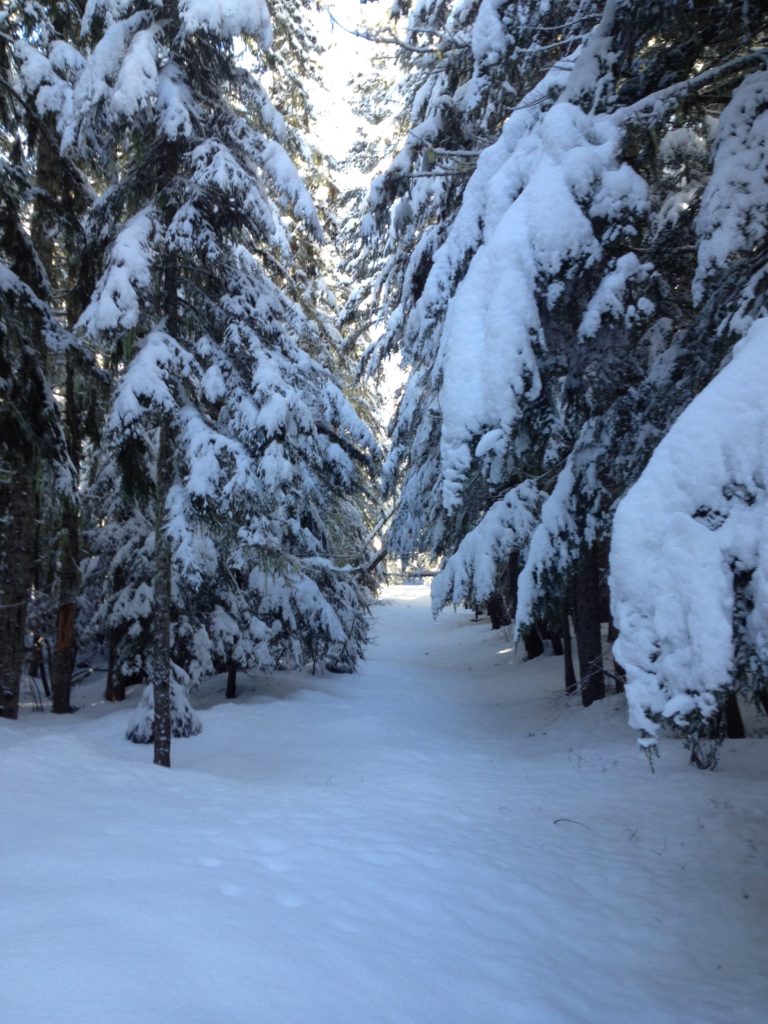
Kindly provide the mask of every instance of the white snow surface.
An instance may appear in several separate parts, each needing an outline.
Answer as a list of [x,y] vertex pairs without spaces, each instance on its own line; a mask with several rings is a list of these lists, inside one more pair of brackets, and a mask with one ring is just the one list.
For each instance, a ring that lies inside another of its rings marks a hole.
[[718,772],[695,772],[677,741],[666,740],[654,775],[638,752],[619,696],[585,709],[561,692],[562,660],[548,657],[520,665],[504,636],[462,610],[432,621],[428,587],[404,586],[384,591],[368,660],[355,676],[284,675],[242,678],[240,699],[225,704],[220,678],[197,692],[203,734],[174,742],[172,770],[152,767],[150,749],[122,740],[131,709],[103,705],[100,680],[76,688],[77,715],[60,718],[25,711],[17,724],[0,720],[0,848],[3,950],[0,1020],[11,1024],[528,1024],[763,1024],[768,997],[765,969],[766,870],[766,738],[727,742]]

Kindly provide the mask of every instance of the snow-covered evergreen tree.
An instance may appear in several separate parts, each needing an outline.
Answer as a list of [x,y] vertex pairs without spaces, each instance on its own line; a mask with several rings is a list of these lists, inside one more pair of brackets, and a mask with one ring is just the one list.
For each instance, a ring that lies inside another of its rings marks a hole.
[[[391,320],[378,352],[398,348],[412,372],[395,420],[387,480],[401,497],[389,544],[402,555],[425,549],[447,560],[435,589],[436,607],[453,600],[481,605],[500,586],[520,630],[559,631],[571,616],[575,623],[584,701],[603,694],[600,624],[606,608],[606,556],[613,509],[681,408],[713,376],[729,346],[760,307],[762,227],[761,200],[733,201],[753,154],[719,172],[714,120],[731,98],[744,127],[717,129],[742,153],[760,107],[756,92],[739,97],[765,59],[765,15],[751,4],[730,18],[728,3],[692,10],[686,2],[640,5],[626,2],[480,3],[413,4],[405,35],[413,73],[411,133],[390,169],[372,188],[372,205],[391,256],[381,278]],[[727,219],[740,263],[726,259],[720,228]],[[701,346],[703,329],[715,344]]]
[[[287,150],[296,138],[261,86],[261,74],[273,64],[271,17],[262,2],[213,7],[198,0],[149,4],[90,0],[82,24],[92,44],[67,99],[68,144],[106,185],[90,214],[90,235],[103,245],[103,269],[78,326],[108,362],[117,382],[93,476],[103,534],[96,544],[103,557],[103,622],[132,644],[154,693],[131,732],[134,739],[154,738],[156,762],[169,763],[171,720],[186,733],[198,727],[186,706],[179,680],[233,665],[259,669],[307,662],[354,665],[366,637],[366,591],[332,546],[344,532],[344,561],[362,561],[364,528],[355,514],[354,491],[376,444],[349,404],[332,374],[331,338],[304,285],[307,261],[295,254],[309,251],[320,230],[312,202]],[[235,60],[235,36],[253,45],[250,70]],[[275,4],[275,23],[299,16],[300,3]]]

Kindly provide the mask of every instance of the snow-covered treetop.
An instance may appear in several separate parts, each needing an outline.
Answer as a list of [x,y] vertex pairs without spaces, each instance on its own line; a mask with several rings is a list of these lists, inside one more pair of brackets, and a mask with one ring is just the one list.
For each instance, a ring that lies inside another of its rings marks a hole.
[[[353,667],[366,635],[366,589],[343,565],[366,563],[365,533],[356,496],[377,454],[376,441],[335,379],[337,334],[313,301],[313,257],[322,237],[317,213],[294,157],[298,147],[291,116],[281,116],[264,88],[278,56],[258,50],[272,39],[264,4],[190,0],[159,9],[147,0],[126,4],[91,3],[85,17],[93,45],[71,83],[72,114],[65,143],[109,182],[92,208],[88,231],[102,251],[102,269],[77,326],[118,371],[93,487],[108,496],[111,519],[126,526],[143,553],[132,562],[114,552],[120,529],[97,531],[96,546],[126,579],[106,582],[98,622],[126,629],[125,651],[140,664],[144,656],[135,642],[146,623],[146,584],[163,537],[170,549],[173,650],[192,679],[230,663],[267,670],[278,664],[333,661]],[[288,0],[274,5],[276,42],[281,41],[298,5]],[[160,518],[146,504],[162,483],[168,486]],[[140,525],[150,523],[157,539],[150,555],[141,539]],[[234,34],[251,35],[248,56],[235,50]],[[297,96],[281,94],[279,78],[276,98],[288,109]],[[162,436],[170,438],[170,454],[160,459]]]

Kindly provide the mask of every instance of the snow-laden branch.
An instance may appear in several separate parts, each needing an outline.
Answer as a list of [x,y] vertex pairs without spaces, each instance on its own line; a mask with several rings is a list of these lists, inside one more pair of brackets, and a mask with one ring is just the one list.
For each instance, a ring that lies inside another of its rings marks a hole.
[[764,47],[739,56],[700,73],[690,78],[659,90],[646,96],[632,104],[618,109],[610,115],[617,125],[624,125],[637,116],[646,112],[655,112],[664,107],[669,100],[674,100],[711,83],[755,65],[768,63],[768,48]]
[[391,29],[386,29],[382,32],[374,32],[370,30],[349,29],[338,20],[332,11],[328,10],[331,21],[343,31],[355,37],[365,41],[383,45],[394,46],[411,53],[422,55],[427,54],[441,55],[452,49],[468,48],[470,44],[468,40],[463,40],[446,35],[442,29],[432,29],[420,26],[415,29],[415,33],[434,36],[440,38],[441,42],[448,45],[434,46],[420,46],[410,43],[400,37]]

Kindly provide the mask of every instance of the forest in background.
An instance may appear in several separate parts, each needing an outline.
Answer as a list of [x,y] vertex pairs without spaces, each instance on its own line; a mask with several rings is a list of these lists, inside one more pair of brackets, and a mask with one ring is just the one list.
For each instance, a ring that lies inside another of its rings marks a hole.
[[[339,195],[332,166],[307,144],[318,51],[307,0],[236,0],[213,7],[202,0],[11,1],[0,18],[0,714],[16,717],[25,659],[49,665],[53,711],[69,712],[76,650],[103,649],[112,700],[134,683],[149,683],[131,738],[154,743],[157,763],[170,763],[170,737],[199,729],[187,692],[202,675],[227,671],[234,696],[237,671],[301,666],[349,672],[363,654],[377,561],[385,554],[408,562],[425,555],[438,564],[433,606],[465,604],[514,629],[531,657],[548,646],[564,653],[565,687],[589,704],[625,682],[632,722],[650,752],[665,722],[687,736],[695,764],[712,767],[722,735],[740,731],[737,693],[766,707],[768,575],[765,369],[768,206],[768,17],[759,3],[686,0],[473,0],[396,2],[370,34],[390,71],[362,80],[354,102],[374,131],[387,103],[398,109],[392,146],[361,143],[355,158],[372,176],[367,196]],[[409,370],[385,447],[377,436],[373,379],[392,355]],[[379,554],[371,549],[380,520],[391,516]],[[605,624],[617,664],[602,663]]]

